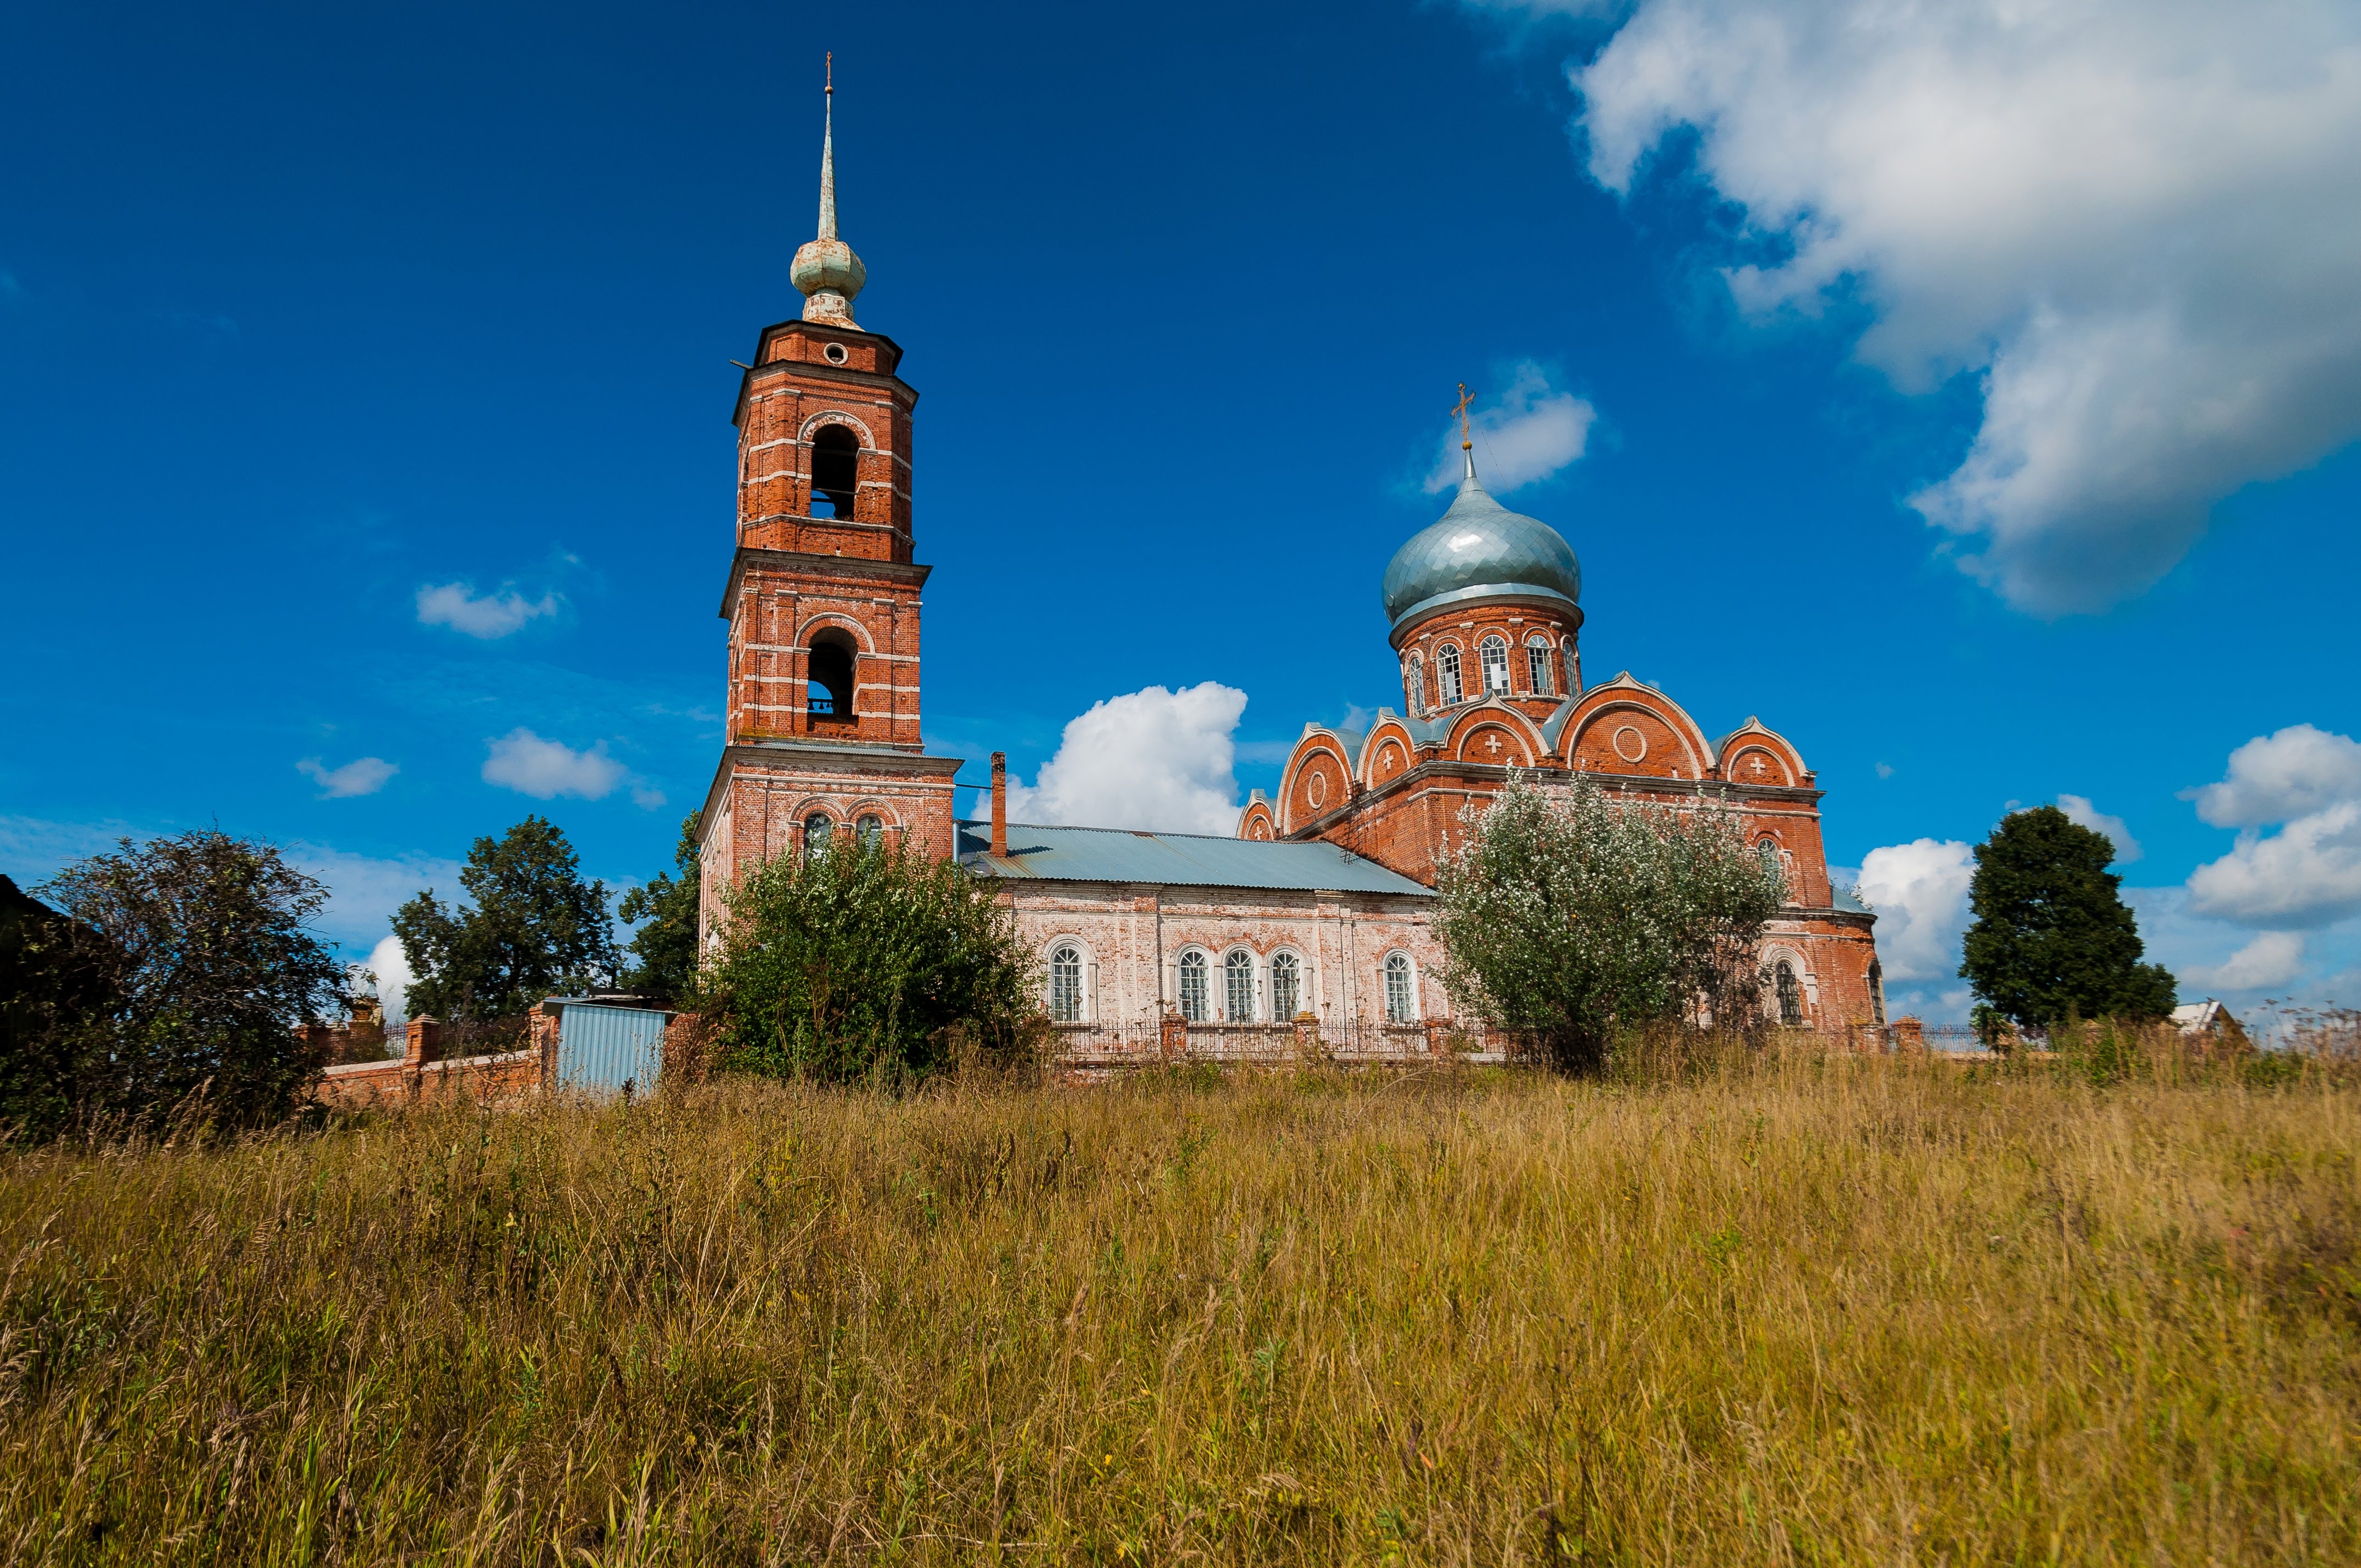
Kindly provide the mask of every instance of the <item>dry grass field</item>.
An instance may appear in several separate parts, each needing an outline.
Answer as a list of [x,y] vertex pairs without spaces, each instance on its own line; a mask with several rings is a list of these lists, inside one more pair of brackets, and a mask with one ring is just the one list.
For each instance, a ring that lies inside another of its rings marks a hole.
[[1085,1088],[960,1087],[905,1100],[726,1083],[635,1106],[445,1110],[215,1146],[23,1152],[0,1164],[0,1552],[10,1563],[2350,1563],[2361,1560],[2360,1092],[2334,1074],[2257,1087],[2253,1073],[2098,1086],[2060,1068],[1833,1058],[1798,1053],[1639,1081],[1582,1084],[1500,1069],[1401,1077],[1153,1078]]

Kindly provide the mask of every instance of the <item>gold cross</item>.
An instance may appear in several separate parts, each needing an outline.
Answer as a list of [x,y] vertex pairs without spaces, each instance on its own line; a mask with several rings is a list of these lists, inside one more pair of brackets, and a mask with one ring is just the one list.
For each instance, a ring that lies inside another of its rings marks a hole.
[[1472,403],[1472,398],[1463,383],[1458,383],[1459,398],[1452,411],[1458,419],[1461,425],[1463,440],[1463,451],[1472,448],[1466,411]]

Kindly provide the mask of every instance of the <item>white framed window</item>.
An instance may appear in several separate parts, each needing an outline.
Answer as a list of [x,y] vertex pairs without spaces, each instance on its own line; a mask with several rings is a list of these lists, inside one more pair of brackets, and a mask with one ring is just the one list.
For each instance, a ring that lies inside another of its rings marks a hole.
[[876,847],[882,839],[884,829],[882,818],[873,813],[860,817],[855,828],[855,837],[862,849],[871,849]]
[[1565,680],[1564,689],[1569,695],[1578,694],[1580,687],[1577,655],[1574,641],[1569,637],[1561,644],[1562,664]]
[[1273,1022],[1287,1022],[1302,1010],[1301,963],[1297,954],[1280,950],[1270,959],[1271,1015]]
[[1437,649],[1435,660],[1440,704],[1445,707],[1460,703],[1463,696],[1460,652],[1455,643],[1445,642]]
[[1423,663],[1419,655],[1413,653],[1408,663],[1406,673],[1406,711],[1412,717],[1422,717],[1424,707],[1423,683]]
[[1211,1008],[1208,958],[1202,951],[1192,949],[1180,953],[1178,964],[1178,1003],[1182,1017],[1192,1024],[1210,1021]]
[[1397,951],[1387,956],[1382,966],[1386,1015],[1389,1022],[1399,1025],[1412,1023],[1415,1018],[1414,978],[1411,962],[1407,954]]
[[1554,657],[1552,648],[1545,638],[1537,636],[1529,640],[1526,651],[1530,686],[1534,695],[1544,696],[1555,695],[1555,685],[1553,674]]
[[1075,943],[1064,942],[1057,945],[1051,951],[1049,967],[1049,1012],[1053,1022],[1066,1024],[1081,1022],[1084,1016],[1083,956]]
[[833,830],[833,822],[826,814],[815,812],[807,816],[803,826],[803,853],[807,861],[816,860],[826,854]]
[[1226,956],[1224,965],[1224,1014],[1225,1021],[1234,1024],[1247,1024],[1255,1021],[1255,978],[1253,954],[1245,949],[1235,949]]
[[1484,690],[1487,695],[1506,694],[1510,690],[1509,665],[1509,646],[1505,639],[1495,635],[1483,639],[1478,651]]
[[1773,974],[1774,987],[1780,1021],[1785,1026],[1800,1026],[1804,1020],[1802,992],[1794,967],[1788,960],[1782,959],[1775,965]]

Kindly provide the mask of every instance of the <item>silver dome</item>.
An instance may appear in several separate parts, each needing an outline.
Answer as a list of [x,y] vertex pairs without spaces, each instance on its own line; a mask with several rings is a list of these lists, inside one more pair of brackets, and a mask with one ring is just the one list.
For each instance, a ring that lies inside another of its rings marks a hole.
[[1582,574],[1576,554],[1556,531],[1538,520],[1508,510],[1487,493],[1471,475],[1443,518],[1408,541],[1395,554],[1383,576],[1382,593],[1386,612],[1397,629],[1410,617],[1443,604],[1499,597],[1541,598],[1578,605]]

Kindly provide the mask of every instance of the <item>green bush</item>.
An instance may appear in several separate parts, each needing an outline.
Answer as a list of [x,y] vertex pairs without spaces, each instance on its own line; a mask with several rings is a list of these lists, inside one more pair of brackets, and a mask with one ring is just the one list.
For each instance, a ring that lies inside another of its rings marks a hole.
[[714,1019],[716,1065],[725,1070],[833,1081],[906,1082],[930,1077],[971,1052],[1005,1065],[1027,1054],[1038,1021],[1032,967],[1015,933],[1013,915],[961,867],[901,843],[839,841],[824,853],[772,860],[728,895],[721,951],[708,974],[705,1010]]

